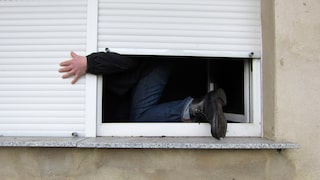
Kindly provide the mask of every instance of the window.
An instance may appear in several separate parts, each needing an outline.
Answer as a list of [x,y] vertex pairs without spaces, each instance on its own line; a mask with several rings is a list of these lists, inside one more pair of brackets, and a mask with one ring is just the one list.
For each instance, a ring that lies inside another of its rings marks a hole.
[[[100,0],[98,12],[99,16],[98,27],[98,48],[101,52],[107,47],[111,50],[132,56],[142,56],[146,58],[158,56],[171,58],[176,57],[183,61],[185,67],[191,60],[199,69],[198,71],[206,72],[201,79],[201,87],[195,94],[200,94],[207,90],[207,86],[213,86],[208,82],[208,78],[216,78],[215,74],[222,67],[226,70],[231,71],[234,77],[240,74],[240,79],[230,83],[224,84],[229,76],[224,76],[225,79],[215,79],[215,81],[230,89],[238,83],[241,87],[237,87],[241,92],[234,91],[228,99],[232,102],[227,109],[227,117],[230,121],[227,136],[261,136],[260,97],[260,51],[261,46],[260,37],[260,4],[259,0],[198,1],[161,1],[157,0],[149,1],[142,1],[138,0],[130,2],[106,0]],[[108,119],[101,115],[107,116],[107,111],[103,110],[101,104],[107,105],[100,101],[98,107],[97,136],[210,136],[208,124],[186,123],[120,123],[112,122],[102,123]],[[103,78],[99,77],[99,93],[98,100],[103,98]],[[176,73],[173,78],[179,79]],[[180,78],[179,82],[183,84]]]
[[[216,88],[223,88],[228,95],[228,104],[225,108],[227,119],[231,122],[250,122],[249,113],[249,102],[245,102],[245,99],[248,100],[249,94],[249,82],[251,59],[235,58],[219,58],[197,57],[169,56],[128,56],[131,58],[136,60],[154,62],[164,61],[169,62],[174,65],[173,71],[167,86],[159,103],[183,99],[188,96],[195,97],[199,97]],[[102,122],[106,123],[115,122],[129,122],[129,97],[122,99],[114,97],[114,95],[105,90],[109,84],[107,79],[103,78],[102,99]]]
[[[162,1],[158,0],[134,0],[129,2],[122,0],[76,0],[52,1],[14,0],[10,1],[0,0],[1,5],[0,54],[0,135],[9,136],[69,136],[73,133],[88,137],[113,135],[126,136],[134,135],[157,136],[209,136],[209,124],[201,123],[102,123],[102,77],[88,75],[75,85],[70,85],[68,80],[60,80],[61,75],[57,71],[59,62],[69,58],[69,51],[73,50],[83,55],[97,51],[103,51],[107,47],[114,51],[128,55],[178,57],[195,64],[201,72],[204,67],[207,72],[201,80],[203,87],[197,93],[201,93],[212,85],[208,82],[211,73],[216,73],[215,66],[223,67],[227,70],[235,69],[234,73],[243,73],[243,79],[240,84],[243,93],[237,95],[241,100],[230,103],[236,107],[228,107],[228,118],[234,122],[228,124],[228,136],[261,136],[260,93],[261,34],[260,29],[260,0],[203,0],[199,1],[187,0]],[[225,79],[212,79],[216,82],[225,82]]]
[[[189,95],[193,97],[199,97],[206,93],[209,89],[222,87],[226,92],[228,96],[228,105],[224,108],[228,122],[228,136],[244,136],[253,135],[258,136],[260,132],[259,127],[256,123],[258,115],[254,113],[253,101],[253,81],[258,81],[252,77],[253,73],[252,69],[253,62],[251,59],[233,58],[232,60],[224,58],[183,57],[166,57],[172,61],[175,61],[175,67],[167,86],[161,99],[162,102],[181,99]],[[113,97],[106,92],[102,86],[100,95],[102,100],[101,112],[100,120],[98,122],[98,133],[102,136],[193,136],[209,136],[209,128],[208,124],[190,123],[133,123],[128,121],[128,109],[118,112],[114,108],[122,107],[127,102],[121,101],[113,102]],[[156,56],[138,56],[139,59],[157,60]],[[240,127],[246,128],[245,132],[239,132]],[[103,83],[103,78],[101,77],[102,84],[108,85],[108,82]],[[118,103],[119,107],[114,106]],[[254,61],[259,63],[259,60]],[[162,55],[160,58],[163,59]]]

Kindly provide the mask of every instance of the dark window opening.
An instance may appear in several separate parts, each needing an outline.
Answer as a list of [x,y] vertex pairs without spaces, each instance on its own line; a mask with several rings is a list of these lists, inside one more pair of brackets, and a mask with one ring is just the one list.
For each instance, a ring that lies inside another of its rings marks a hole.
[[[247,59],[233,58],[219,58],[197,57],[184,57],[162,56],[130,56],[130,57],[138,60],[154,62],[159,61],[167,61],[174,64],[173,70],[159,103],[182,99],[188,96],[195,97],[201,97],[208,92],[208,86],[211,81],[214,85],[214,88],[223,88],[227,95],[228,104],[224,108],[224,113],[244,114],[244,66]],[[129,93],[124,97],[120,97],[108,92],[106,87],[108,83],[104,77],[103,79],[103,88],[102,111],[102,119],[103,123],[112,122],[129,122],[130,100],[131,93]]]

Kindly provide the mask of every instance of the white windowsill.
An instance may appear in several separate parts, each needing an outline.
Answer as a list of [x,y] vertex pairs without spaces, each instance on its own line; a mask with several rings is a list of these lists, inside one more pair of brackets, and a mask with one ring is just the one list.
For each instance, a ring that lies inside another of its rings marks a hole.
[[230,137],[219,140],[209,137],[100,137],[92,138],[70,137],[4,137],[0,137],[0,147],[39,147],[43,148],[50,147],[58,147],[81,148],[109,148],[132,149],[143,149],[141,148],[150,149],[262,149],[274,149],[278,150],[299,148],[298,144],[287,142],[277,142],[261,138],[246,138],[242,137],[238,138],[232,138]]

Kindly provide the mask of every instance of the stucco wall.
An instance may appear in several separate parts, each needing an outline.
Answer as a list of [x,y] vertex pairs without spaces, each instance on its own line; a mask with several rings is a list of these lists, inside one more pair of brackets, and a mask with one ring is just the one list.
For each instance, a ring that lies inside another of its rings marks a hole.
[[280,152],[273,150],[229,150],[225,151],[219,150],[168,150],[92,149],[44,148],[0,148],[0,179],[117,179],[231,179],[239,180],[258,179],[276,179],[287,180],[296,179],[300,180],[311,179],[318,179],[320,175],[319,134],[320,122],[318,113],[320,109],[320,62],[320,0],[263,0],[264,48],[264,106],[265,136],[278,140],[292,141],[301,145],[301,149],[287,150]]
[[319,140],[320,117],[319,113],[320,107],[320,13],[320,0],[275,0],[275,30],[276,38],[275,45],[276,49],[275,58],[275,134],[276,139],[284,139],[296,142],[301,145],[301,149],[285,152],[287,158],[292,160],[296,166],[297,179],[318,179],[320,176],[320,158],[319,151],[320,147]]
[[94,179],[98,180],[111,179],[130,179],[137,180],[162,179],[189,180],[202,179],[245,180],[268,179],[272,180],[277,179],[293,179],[295,170],[294,164],[280,153],[276,151],[223,151],[201,150],[142,150],[138,149],[134,150],[82,149],[58,149],[52,148],[48,149],[28,148],[4,148],[0,150],[0,169],[1,179],[51,179],[55,180],[68,179]]

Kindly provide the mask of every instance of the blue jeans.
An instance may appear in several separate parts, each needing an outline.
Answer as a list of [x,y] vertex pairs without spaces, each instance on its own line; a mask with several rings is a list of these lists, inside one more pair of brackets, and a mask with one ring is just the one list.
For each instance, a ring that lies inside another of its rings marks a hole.
[[188,106],[192,100],[192,98],[188,97],[182,100],[173,101],[159,104],[159,100],[166,85],[172,69],[172,67],[165,65],[160,65],[155,68],[146,76],[140,79],[133,91],[132,97],[131,112],[130,116],[132,121],[139,122],[181,122],[186,113],[188,114]]

